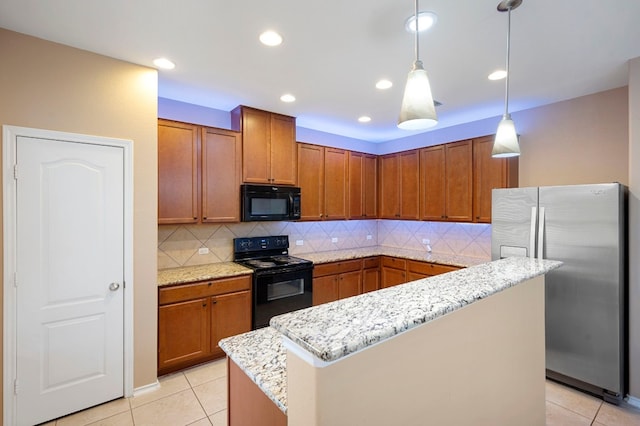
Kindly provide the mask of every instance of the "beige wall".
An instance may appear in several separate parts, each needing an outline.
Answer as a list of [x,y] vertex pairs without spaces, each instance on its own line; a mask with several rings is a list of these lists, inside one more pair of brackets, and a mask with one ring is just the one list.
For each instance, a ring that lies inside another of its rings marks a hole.
[[521,135],[521,155],[519,161],[519,176],[520,186],[559,185],[611,182],[615,181],[628,184],[628,147],[629,142],[628,87],[615,89],[565,101],[512,114],[518,131]]
[[0,54],[1,60],[0,85],[0,125],[11,125],[120,138],[133,140],[134,173],[134,352],[134,386],[139,387],[156,382],[157,288],[156,284],[157,238],[157,71],[121,61],[0,29]]

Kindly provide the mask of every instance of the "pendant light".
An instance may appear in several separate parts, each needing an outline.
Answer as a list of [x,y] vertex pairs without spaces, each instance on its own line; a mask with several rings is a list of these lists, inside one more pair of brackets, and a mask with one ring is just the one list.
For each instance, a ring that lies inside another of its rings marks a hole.
[[508,110],[509,88],[509,83],[510,73],[509,69],[510,51],[510,39],[511,11],[521,5],[522,0],[504,0],[498,4],[497,9],[500,12],[508,12],[507,44],[506,63],[505,102],[505,111],[497,129],[492,152],[492,157],[500,158],[518,156],[520,155],[520,149],[518,141],[518,137],[514,123]]
[[419,130],[428,128],[437,124],[437,117],[428,77],[419,56],[418,0],[415,0],[415,7],[416,26],[415,31],[415,61],[407,79],[398,124],[399,129],[412,130]]

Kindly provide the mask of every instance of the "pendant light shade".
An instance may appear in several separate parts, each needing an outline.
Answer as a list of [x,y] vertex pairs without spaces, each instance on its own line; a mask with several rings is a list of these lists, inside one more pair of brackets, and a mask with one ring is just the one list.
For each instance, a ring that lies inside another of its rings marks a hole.
[[503,117],[498,126],[492,151],[492,157],[500,158],[518,156],[520,153],[518,138],[513,120],[509,114],[503,115]]
[[523,0],[503,0],[497,7],[498,11],[508,13],[507,45],[506,62],[505,105],[505,111],[497,129],[491,156],[496,158],[520,156],[520,149],[515,125],[508,110],[510,71],[509,73],[510,51],[510,33],[511,11],[519,6]]
[[[415,45],[415,60],[412,68],[409,73],[405,89],[398,122],[398,128],[406,130],[419,130],[428,128],[437,124],[437,117],[428,77],[422,63],[419,58],[419,43],[418,39],[419,35],[418,21],[416,18]],[[418,0],[415,1],[415,16],[418,17]]]
[[416,61],[408,76],[403,99],[399,118],[398,127],[405,130],[416,130],[428,128],[437,124],[437,117],[428,77],[424,69],[421,61]]

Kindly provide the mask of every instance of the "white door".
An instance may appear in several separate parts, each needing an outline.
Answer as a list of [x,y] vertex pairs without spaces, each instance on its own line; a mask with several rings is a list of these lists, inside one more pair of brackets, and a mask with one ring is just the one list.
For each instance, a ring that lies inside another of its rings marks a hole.
[[123,360],[124,210],[124,159],[122,147],[21,136],[16,137],[16,279],[16,365],[15,420],[18,425],[36,424],[123,396],[124,392]]

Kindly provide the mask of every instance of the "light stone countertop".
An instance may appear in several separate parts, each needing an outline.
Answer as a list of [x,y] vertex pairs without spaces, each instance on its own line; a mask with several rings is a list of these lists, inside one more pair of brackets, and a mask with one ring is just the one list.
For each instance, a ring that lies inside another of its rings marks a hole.
[[271,326],[221,340],[219,344],[227,354],[286,415],[287,410],[286,367],[286,351],[283,346],[282,335],[286,336],[315,356],[326,361],[333,361],[427,322],[488,296],[560,267],[562,263],[557,261],[522,258],[508,258],[380,290],[274,317],[271,321]]
[[164,286],[172,284],[181,284],[199,281],[230,277],[250,274],[254,271],[248,268],[233,262],[222,262],[220,263],[213,263],[204,265],[190,266],[160,270],[158,272],[157,278],[158,282],[157,286]]
[[339,250],[323,252],[298,254],[293,254],[294,256],[306,259],[318,264],[344,260],[357,259],[366,257],[383,255],[428,262],[438,263],[452,266],[467,267],[489,262],[490,258],[480,258],[440,253],[429,253],[425,251],[395,248],[384,246],[363,247],[363,248]]
[[287,410],[287,384],[286,361],[286,351],[282,343],[282,335],[271,327],[261,329],[223,339],[218,343],[225,352],[270,399],[286,414]]
[[[490,259],[479,258],[422,251],[379,246],[303,254],[291,254],[293,256],[309,260],[316,264],[345,260],[358,259],[373,256],[383,255],[461,267],[473,266],[490,261]],[[164,286],[174,284],[182,284],[200,281],[244,275],[253,273],[251,269],[232,262],[222,262],[202,265],[178,267],[159,270],[157,276],[158,286]]]
[[561,266],[562,262],[527,258],[507,258],[396,286],[277,316],[271,319],[270,325],[308,352],[321,360],[331,362],[449,313],[469,304]]

